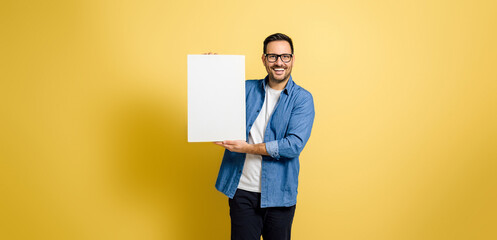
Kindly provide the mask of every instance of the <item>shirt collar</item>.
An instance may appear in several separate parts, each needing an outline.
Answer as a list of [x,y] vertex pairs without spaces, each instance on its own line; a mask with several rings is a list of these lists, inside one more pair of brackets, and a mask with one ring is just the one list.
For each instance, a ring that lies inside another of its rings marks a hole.
[[[282,92],[288,95],[290,94],[295,84],[293,81],[291,74],[290,77],[285,87]],[[265,89],[268,79],[269,81],[269,76],[267,75],[262,82],[262,86],[264,90]]]

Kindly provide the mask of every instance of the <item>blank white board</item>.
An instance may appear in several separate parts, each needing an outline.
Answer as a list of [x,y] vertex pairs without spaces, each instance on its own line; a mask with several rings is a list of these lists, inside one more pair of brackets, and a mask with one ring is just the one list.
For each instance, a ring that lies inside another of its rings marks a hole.
[[229,140],[246,140],[245,110],[245,56],[237,55],[188,55],[188,142],[207,142]]

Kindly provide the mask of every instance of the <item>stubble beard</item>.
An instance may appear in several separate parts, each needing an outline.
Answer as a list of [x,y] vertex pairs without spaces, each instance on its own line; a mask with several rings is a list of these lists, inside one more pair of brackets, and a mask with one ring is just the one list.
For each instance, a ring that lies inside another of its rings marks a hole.
[[274,75],[272,74],[274,73],[270,73],[269,75],[269,79],[271,82],[278,83],[276,84],[282,83],[288,80],[291,73],[290,71],[287,75],[285,75],[283,79],[276,79]]
[[[269,78],[270,81],[275,83],[277,84],[282,83],[288,80],[291,74],[291,70],[281,79],[277,79],[275,75],[275,73],[273,73],[271,67],[267,67]],[[289,70],[288,68],[284,68],[283,66],[280,67],[283,68],[287,71]],[[275,66],[278,67],[280,66]]]

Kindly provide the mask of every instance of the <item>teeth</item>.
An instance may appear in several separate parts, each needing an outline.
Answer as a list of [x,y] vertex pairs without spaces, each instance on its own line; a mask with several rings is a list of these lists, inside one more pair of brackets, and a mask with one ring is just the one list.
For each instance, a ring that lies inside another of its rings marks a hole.
[[273,70],[280,71],[285,70],[283,69],[275,69]]

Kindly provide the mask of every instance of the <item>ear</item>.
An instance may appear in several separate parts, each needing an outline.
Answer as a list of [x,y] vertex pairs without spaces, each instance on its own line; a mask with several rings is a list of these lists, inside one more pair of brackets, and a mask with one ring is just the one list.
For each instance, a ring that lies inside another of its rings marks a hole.
[[264,54],[262,54],[261,59],[264,66],[266,65],[265,61],[265,57]]

